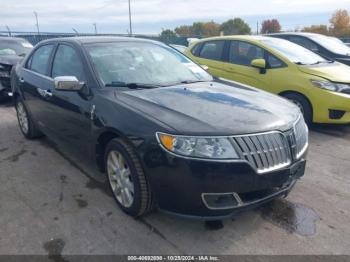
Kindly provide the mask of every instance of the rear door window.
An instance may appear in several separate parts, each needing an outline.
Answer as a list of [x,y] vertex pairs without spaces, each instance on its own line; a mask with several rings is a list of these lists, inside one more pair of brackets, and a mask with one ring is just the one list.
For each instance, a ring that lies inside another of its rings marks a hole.
[[40,47],[36,50],[32,56],[29,61],[28,68],[29,69],[40,74],[44,75],[48,75],[48,69],[50,61],[50,59],[54,46],[55,45],[45,45]]
[[202,58],[206,59],[222,61],[223,59],[223,53],[225,42],[226,41],[209,41],[204,43],[199,55]]

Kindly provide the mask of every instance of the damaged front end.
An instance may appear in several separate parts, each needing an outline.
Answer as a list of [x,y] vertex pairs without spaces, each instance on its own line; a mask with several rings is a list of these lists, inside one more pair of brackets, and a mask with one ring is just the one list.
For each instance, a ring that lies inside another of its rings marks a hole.
[[11,92],[11,81],[10,77],[12,68],[13,65],[5,64],[0,63],[0,89],[1,95],[5,95]]

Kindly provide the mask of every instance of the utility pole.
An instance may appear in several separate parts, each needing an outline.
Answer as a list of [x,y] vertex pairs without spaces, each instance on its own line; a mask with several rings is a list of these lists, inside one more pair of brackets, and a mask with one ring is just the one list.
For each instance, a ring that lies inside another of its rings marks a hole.
[[257,29],[256,34],[259,35],[259,22],[257,20],[257,26],[256,31]]
[[36,11],[34,11],[34,14],[36,19],[36,23],[37,31],[38,35],[40,35],[39,25],[38,20],[38,15]]
[[95,32],[95,35],[99,34],[97,32],[97,24],[95,23],[93,23],[94,28]]
[[11,31],[8,25],[5,25],[5,26],[7,29],[8,33],[10,37],[12,36]]
[[133,35],[132,26],[131,10],[131,5],[130,1],[132,0],[128,0],[129,8],[129,35],[131,36]]

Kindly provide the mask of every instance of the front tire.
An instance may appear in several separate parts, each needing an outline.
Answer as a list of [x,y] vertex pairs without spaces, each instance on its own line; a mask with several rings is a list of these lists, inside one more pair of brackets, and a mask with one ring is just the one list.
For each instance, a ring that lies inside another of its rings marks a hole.
[[313,112],[312,107],[307,99],[301,95],[292,93],[288,93],[290,94],[285,94],[282,96],[289,100],[293,103],[298,106],[302,113],[307,124],[308,125],[312,124],[313,120]]
[[38,138],[43,136],[43,134],[37,128],[34,123],[25,106],[22,99],[18,98],[15,104],[19,126],[22,133],[27,139],[33,139]]
[[113,139],[108,143],[105,153],[105,168],[111,190],[116,201],[120,208],[126,213],[134,217],[138,217],[147,214],[152,208],[152,203],[151,190],[144,173],[140,162],[132,147],[120,139]]

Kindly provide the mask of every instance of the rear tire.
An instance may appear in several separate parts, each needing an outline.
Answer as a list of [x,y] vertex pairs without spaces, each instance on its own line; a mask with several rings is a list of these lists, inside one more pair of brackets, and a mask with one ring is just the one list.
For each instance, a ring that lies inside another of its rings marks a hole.
[[107,145],[105,153],[105,168],[107,175],[109,184],[115,199],[120,208],[126,213],[134,217],[139,217],[145,215],[153,209],[151,189],[144,173],[140,162],[133,148],[120,139],[113,139]]
[[282,96],[289,100],[293,103],[299,107],[304,117],[305,121],[308,124],[306,125],[311,125],[313,121],[313,112],[312,107],[307,99],[301,95],[293,93],[283,94]]
[[40,130],[36,127],[21,98],[17,98],[15,104],[19,126],[22,133],[27,139],[33,139],[38,138],[43,136],[43,135]]

